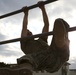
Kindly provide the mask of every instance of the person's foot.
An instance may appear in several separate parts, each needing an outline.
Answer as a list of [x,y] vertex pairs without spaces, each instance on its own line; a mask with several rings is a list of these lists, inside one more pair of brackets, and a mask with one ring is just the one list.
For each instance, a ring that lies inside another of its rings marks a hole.
[[28,68],[24,66],[25,67],[21,66],[23,67],[15,66],[13,67],[5,68],[1,68],[0,71],[1,75],[16,75],[14,74],[19,75],[33,75],[33,71]]
[[66,36],[68,36],[68,33],[63,21],[61,20],[63,19],[57,19],[54,24],[54,28],[53,31],[54,35],[55,43],[57,47],[62,48],[66,43]]
[[31,70],[30,70],[26,68],[20,68],[19,71],[19,75],[33,75]]
[[19,67],[22,75],[23,72],[24,74],[25,75],[32,75],[33,73],[33,69],[31,64],[27,63],[22,63],[24,64],[20,64]]
[[16,68],[12,69],[8,69],[9,73],[10,74],[15,75],[13,74],[20,75],[32,75],[32,71],[26,68]]

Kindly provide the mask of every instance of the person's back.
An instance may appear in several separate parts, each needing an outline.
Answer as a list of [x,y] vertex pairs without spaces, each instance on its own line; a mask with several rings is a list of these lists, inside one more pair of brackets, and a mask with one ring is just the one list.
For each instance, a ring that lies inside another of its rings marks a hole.
[[35,39],[37,40],[31,39],[33,40],[27,40],[23,42],[22,40],[21,44],[21,48],[22,50],[25,54],[29,54],[39,52],[44,50],[48,50],[47,49],[49,46],[48,45],[44,40],[40,39]]

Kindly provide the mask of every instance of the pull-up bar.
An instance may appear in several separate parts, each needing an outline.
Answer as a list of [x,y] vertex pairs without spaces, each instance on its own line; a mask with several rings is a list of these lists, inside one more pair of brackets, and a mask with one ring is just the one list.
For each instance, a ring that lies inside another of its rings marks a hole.
[[[40,34],[28,36],[22,38],[18,38],[9,40],[3,41],[0,42],[0,45],[10,43],[19,41],[23,41],[27,39],[31,39],[36,38],[43,36],[46,36],[53,35],[53,32],[48,32],[46,33]],[[76,27],[73,27],[69,28],[68,32],[75,31],[76,31]]]
[[[0,16],[0,19],[10,16],[23,12],[23,10],[21,9],[16,11],[15,11],[4,15]],[[46,0],[48,1],[43,1],[44,5],[45,4],[51,3],[56,1],[58,0]],[[34,8],[38,7],[38,4],[33,5],[28,7],[29,10]]]

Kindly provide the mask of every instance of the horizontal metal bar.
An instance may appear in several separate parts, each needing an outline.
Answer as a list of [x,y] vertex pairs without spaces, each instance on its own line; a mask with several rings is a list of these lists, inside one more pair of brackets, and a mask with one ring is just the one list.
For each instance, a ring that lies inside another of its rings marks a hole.
[[[36,38],[43,36],[46,36],[53,35],[53,32],[48,32],[46,33],[40,34],[29,36],[25,36],[27,37],[13,39],[9,40],[3,41],[0,42],[0,45],[9,43],[21,41],[22,40],[23,41],[27,39],[31,39]],[[68,32],[75,31],[76,31],[76,27],[73,27],[69,28]]]
[[69,28],[68,32],[75,31],[76,31],[76,26],[74,27]]
[[[0,15],[0,19],[14,15],[20,13],[24,11],[21,9],[20,10],[16,10],[16,11],[5,14],[1,16]],[[43,1],[44,5],[45,4],[51,3],[56,1],[58,0],[46,0],[48,1]],[[34,8],[38,7],[38,4],[33,5],[28,7],[29,10]]]
[[22,40],[23,41],[27,39],[31,39],[36,38],[43,36],[53,35],[53,32],[50,32],[46,33],[40,34],[28,36],[22,38],[18,38],[9,40],[3,41],[0,42],[0,45],[10,43],[20,41]]

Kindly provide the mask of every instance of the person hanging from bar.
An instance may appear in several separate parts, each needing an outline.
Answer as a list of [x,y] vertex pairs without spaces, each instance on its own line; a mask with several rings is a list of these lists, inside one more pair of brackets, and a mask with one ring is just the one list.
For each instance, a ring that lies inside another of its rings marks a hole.
[[[44,70],[50,73],[52,73],[58,71],[62,66],[65,62],[69,60],[69,45],[68,32],[69,26],[67,22],[60,18],[56,19],[54,23],[53,33],[52,42],[51,40],[51,45],[48,45],[47,40],[48,36],[43,37],[39,37],[39,39],[35,40],[37,39],[32,39],[28,40],[28,39],[24,41],[20,41],[21,48],[22,50],[25,54],[25,55],[17,59],[17,62],[20,66],[21,67],[25,68],[26,70],[27,75],[30,74],[28,75],[32,75],[33,71],[42,71]],[[24,10],[24,14],[23,25],[21,36],[22,37],[33,35],[31,31],[27,29],[28,21],[28,11],[29,11],[27,7],[23,7],[25,8],[21,8]],[[42,30],[42,33],[49,32],[49,23],[46,11],[44,5],[42,1],[41,1],[37,3],[39,4],[38,5],[42,12],[44,24],[44,26]]]

